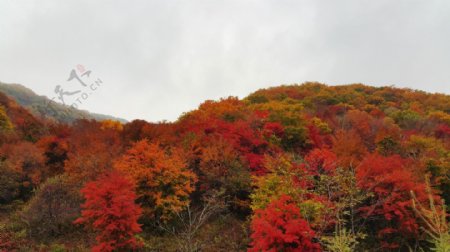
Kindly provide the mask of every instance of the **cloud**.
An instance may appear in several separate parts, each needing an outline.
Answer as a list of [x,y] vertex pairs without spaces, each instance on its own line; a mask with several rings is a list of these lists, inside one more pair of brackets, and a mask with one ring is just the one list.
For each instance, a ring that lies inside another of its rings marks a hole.
[[205,99],[216,99],[230,95],[242,97],[257,89],[282,84],[318,81],[331,84],[364,83],[374,85],[393,85],[435,92],[450,93],[450,33],[448,29],[450,5],[449,1],[274,1],[261,0],[201,1],[63,1],[6,1],[0,2],[0,81],[21,83],[44,95],[54,96],[55,85],[72,85],[65,82],[71,69],[80,63],[92,70],[92,74],[102,79],[104,84],[83,103],[81,108],[131,119],[140,118],[152,121],[176,119],[181,113],[194,109]]

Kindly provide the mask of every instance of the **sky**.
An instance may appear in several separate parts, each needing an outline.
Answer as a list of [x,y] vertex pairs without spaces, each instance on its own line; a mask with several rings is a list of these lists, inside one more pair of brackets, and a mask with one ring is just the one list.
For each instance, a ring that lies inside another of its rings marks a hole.
[[[332,85],[360,83],[376,86],[393,86],[450,94],[450,1],[380,0],[329,1],[317,0],[306,1],[270,0],[186,0],[134,1],[42,0],[38,1],[0,0],[0,82],[20,83],[40,94],[60,101],[55,90],[57,86],[66,93],[62,96],[67,103],[92,112],[108,114],[129,120],[142,119],[150,121],[175,120],[183,113],[194,109],[205,100],[215,100],[222,97],[235,96],[242,98],[259,89],[278,85],[316,81]],[[72,69],[76,74],[68,82]]]

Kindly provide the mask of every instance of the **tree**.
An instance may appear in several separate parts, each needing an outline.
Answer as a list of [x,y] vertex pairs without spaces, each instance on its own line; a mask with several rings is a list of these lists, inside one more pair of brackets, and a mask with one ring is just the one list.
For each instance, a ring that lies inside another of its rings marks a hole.
[[[20,106],[13,100],[4,94],[0,92],[0,106],[2,106],[7,116],[14,127],[14,131],[21,137],[21,139],[34,142],[46,132],[46,128],[43,122],[32,115],[30,111]],[[7,125],[8,123],[3,122],[4,126],[8,127]],[[1,120],[6,120],[6,118],[2,118]]]
[[439,139],[444,139],[450,137],[450,127],[444,124],[441,124],[437,126],[435,130],[435,137]]
[[262,175],[265,171],[263,166],[264,152],[268,151],[268,144],[263,137],[261,132],[251,125],[251,123],[243,120],[239,120],[234,122],[219,121],[211,122],[211,125],[205,130],[209,139],[214,141],[219,137],[223,138],[224,140],[228,142],[244,157],[251,172],[256,175]]
[[64,166],[65,172],[69,174],[72,180],[81,184],[87,181],[96,179],[97,176],[111,170],[113,159],[122,153],[122,144],[119,131],[114,129],[102,127],[102,123],[96,121],[80,120],[73,125],[70,136],[67,140],[68,146],[68,150],[67,159]]
[[56,237],[72,230],[72,223],[79,214],[80,210],[81,196],[72,185],[68,184],[65,176],[58,176],[49,179],[40,185],[31,199],[27,204],[23,210],[21,216],[28,226],[32,236],[42,238]]
[[43,173],[45,165],[45,158],[42,150],[38,148],[35,144],[25,141],[21,141],[14,144],[6,144],[2,146],[1,154],[5,159],[5,165],[21,175],[21,179],[23,182],[23,187],[31,189],[37,186],[43,179]]
[[7,115],[3,106],[0,105],[0,132],[8,131],[12,130],[14,126]]
[[419,122],[423,119],[421,115],[414,111],[410,110],[402,110],[397,112],[392,115],[393,118],[399,126],[403,129],[412,129],[416,127]]
[[0,205],[10,203],[17,199],[21,196],[21,189],[23,188],[22,183],[21,177],[21,173],[20,173],[9,167],[2,161],[0,161]]
[[365,156],[367,152],[367,149],[358,133],[352,130],[348,131],[341,131],[343,130],[337,132],[333,141],[333,151],[338,158],[340,165],[344,167],[356,167]]
[[226,98],[223,98],[218,101],[214,101],[208,100],[201,104],[198,109],[185,114],[179,119],[189,125],[191,124],[196,125],[206,123],[211,120],[217,120],[217,119],[226,121],[231,122],[235,121],[239,119],[243,119],[248,113],[244,112],[248,112],[242,101],[241,101],[236,97],[230,97]]
[[42,138],[37,142],[37,146],[42,149],[45,157],[45,163],[46,167],[45,176],[50,177],[64,173],[64,163],[67,159],[68,149],[68,144],[66,139],[61,138],[54,136],[48,136]]
[[307,130],[305,117],[303,111],[303,106],[300,102],[289,98],[278,101],[274,100],[266,103],[260,103],[249,105],[255,111],[264,111],[268,113],[267,118],[268,121],[273,123],[275,122],[280,124],[283,128],[283,133],[281,137],[281,146],[287,150],[303,150],[309,143],[307,142],[308,138],[308,130]]
[[415,161],[416,169],[413,170],[420,175],[426,173],[430,173],[430,180],[432,185],[437,187],[441,190],[441,194],[448,205],[450,202],[450,151],[448,148],[448,142],[432,137],[427,137],[420,135],[412,135],[404,144],[404,148],[406,155]]
[[154,217],[169,218],[172,213],[180,211],[189,204],[189,194],[194,191],[194,184],[196,181],[196,176],[189,170],[179,150],[174,148],[170,150],[161,148],[157,143],[149,143],[146,139],[136,143],[120,158],[114,164],[115,169],[121,172],[137,185],[137,193],[139,198],[139,202],[142,202],[147,215]]
[[266,208],[270,202],[279,198],[283,195],[288,195],[294,200],[298,202],[302,201],[311,183],[311,176],[308,175],[303,166],[301,166],[294,164],[293,157],[287,154],[283,155],[278,155],[274,157],[266,156],[265,162],[265,166],[268,171],[266,175],[253,178],[253,184],[255,188],[251,196],[252,204],[251,206],[254,211]]
[[345,116],[344,125],[348,123],[347,127],[354,130],[362,139],[366,146],[373,142],[374,134],[373,136],[373,131],[371,125],[372,120],[373,122],[373,118],[367,113],[363,111],[357,110],[349,110]]
[[362,163],[358,166],[356,175],[358,186],[371,195],[367,203],[360,210],[362,214],[370,224],[371,231],[376,231],[378,236],[383,238],[382,245],[386,248],[397,248],[410,239],[417,239],[419,232],[418,224],[413,209],[409,194],[412,190],[420,202],[423,202],[426,198],[424,183],[419,181],[411,172],[408,168],[408,160],[404,159],[397,155],[386,157],[377,154],[373,154],[366,157]]
[[86,200],[82,207],[82,216],[73,223],[78,224],[88,224],[93,230],[97,232],[97,244],[92,249],[92,251],[109,251],[135,249],[141,245],[134,236],[141,231],[138,221],[142,211],[139,205],[135,203],[136,197],[133,183],[123,177],[117,173],[109,173],[92,182],[87,183],[81,192]]
[[283,126],[280,123],[276,122],[268,122],[264,124],[263,131],[263,135],[266,137],[270,137],[273,135],[279,138],[283,136],[284,132]]
[[268,172],[266,175],[255,178],[254,183],[255,188],[253,192],[250,196],[252,200],[251,207],[255,212],[260,209],[264,209],[273,201],[277,200],[284,195],[289,196],[293,203],[295,203],[301,210],[302,217],[309,222],[310,225],[318,231],[325,229],[330,225],[331,214],[332,210],[332,204],[324,197],[318,194],[314,191],[313,180],[313,176],[309,175],[303,164],[299,164],[293,157],[285,154],[273,157],[267,156],[265,162]]
[[449,226],[447,222],[447,217],[446,207],[444,203],[440,204],[436,204],[428,176],[426,178],[426,190],[428,198],[428,204],[426,205],[420,202],[412,191],[411,192],[413,207],[414,211],[419,217],[422,221],[423,229],[430,238],[430,242],[435,246],[433,251],[442,252],[446,252],[450,251],[450,239]]
[[350,252],[355,251],[355,247],[358,245],[358,241],[356,236],[351,233],[344,228],[340,227],[340,225],[336,225],[336,229],[334,234],[330,237],[325,237],[321,239],[324,241],[324,246],[326,247],[327,251],[334,252]]
[[159,223],[159,227],[175,237],[178,245],[178,251],[187,252],[193,252],[200,251],[207,241],[200,239],[198,234],[202,227],[213,217],[224,211],[227,205],[223,197],[223,192],[212,190],[203,196],[202,205],[197,207],[188,205],[182,212],[176,213],[176,220],[178,225],[169,226],[165,223]]
[[121,131],[123,130],[123,126],[121,122],[109,119],[101,121],[101,129],[111,129],[119,131]]
[[323,148],[323,147],[331,145],[331,136],[330,134],[332,130],[330,128],[328,124],[320,119],[320,118],[315,117],[310,120],[310,125],[309,123],[307,127],[308,129],[308,133],[309,141],[312,146],[312,147],[319,148]]
[[308,153],[305,157],[305,160],[307,164],[307,168],[310,173],[314,175],[322,174],[326,174],[328,175],[333,174],[337,166],[337,158],[335,154],[329,150],[327,149],[314,149]]
[[199,156],[199,182],[198,182],[200,190],[203,193],[213,190],[224,190],[224,194],[229,198],[231,207],[235,209],[248,209],[249,202],[248,197],[251,190],[251,178],[249,170],[243,164],[242,159],[237,151],[227,142],[220,138],[215,141],[209,141],[202,144],[206,145],[201,149],[201,153]]
[[143,120],[133,120],[123,126],[122,135],[123,138],[125,142],[130,143],[138,141],[142,139],[142,134],[144,126],[149,124],[149,123]]
[[252,232],[251,237],[252,238],[251,247],[248,251],[250,252],[265,251],[287,251],[296,252],[321,251],[321,248],[319,244],[314,242],[315,233],[310,227],[307,221],[303,219],[299,208],[294,204],[289,196],[283,195],[277,200],[273,201],[264,209],[257,210],[251,224],[251,228]]

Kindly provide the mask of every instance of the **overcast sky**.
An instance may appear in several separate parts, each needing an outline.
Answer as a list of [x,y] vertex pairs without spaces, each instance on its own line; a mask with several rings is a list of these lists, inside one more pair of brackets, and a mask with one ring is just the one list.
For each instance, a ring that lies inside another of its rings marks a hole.
[[[392,85],[450,94],[450,1],[412,1],[374,1],[370,0],[340,1],[284,1],[276,0],[196,1],[172,0],[150,1],[46,1],[0,0],[0,81],[8,83],[20,83],[49,98],[56,96],[55,87],[59,84],[66,92],[80,90],[90,95],[79,107],[93,112],[109,114],[130,120],[139,118],[151,121],[174,120],[182,113],[193,109],[206,99],[216,99],[230,95],[243,97],[258,89],[276,85],[317,81],[333,85],[339,84],[362,83],[377,86]],[[81,64],[92,74],[81,77],[82,70],[75,70],[86,85],[98,78],[104,83],[93,92],[75,80],[67,81],[71,71]],[[82,93],[66,97],[67,103]]]

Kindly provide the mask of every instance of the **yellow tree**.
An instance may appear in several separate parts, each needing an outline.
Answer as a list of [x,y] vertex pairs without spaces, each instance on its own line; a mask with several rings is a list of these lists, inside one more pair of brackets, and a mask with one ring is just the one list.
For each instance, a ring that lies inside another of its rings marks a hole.
[[0,132],[3,131],[7,131],[11,130],[14,127],[6,113],[6,112],[3,106],[0,106]]
[[322,230],[330,225],[331,213],[331,204],[323,197],[315,193],[311,190],[312,176],[309,175],[303,164],[299,164],[295,157],[286,154],[273,157],[271,156],[266,156],[265,165],[269,172],[264,176],[254,177],[254,185],[255,189],[251,196],[252,203],[251,207],[254,212],[268,207],[272,201],[277,200],[284,195],[289,196],[297,205],[301,210],[301,214],[304,219],[308,221],[311,226],[317,230]]

